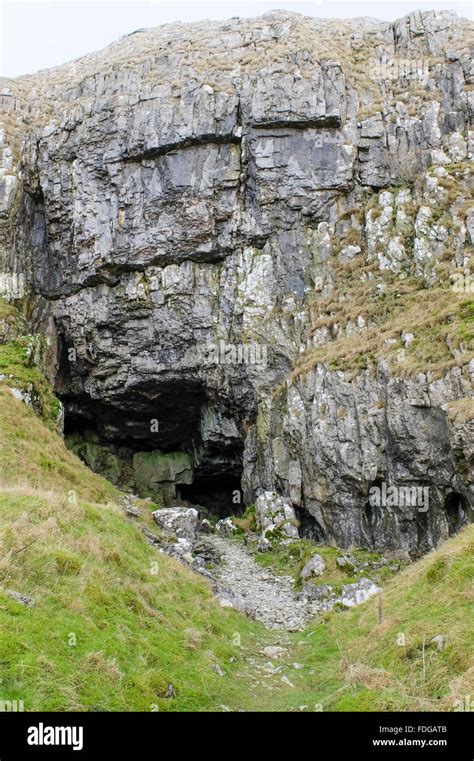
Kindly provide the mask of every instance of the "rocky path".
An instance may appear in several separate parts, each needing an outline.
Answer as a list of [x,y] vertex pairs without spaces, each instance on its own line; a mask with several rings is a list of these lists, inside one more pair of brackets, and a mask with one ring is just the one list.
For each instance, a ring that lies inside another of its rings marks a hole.
[[259,566],[246,548],[235,540],[211,534],[205,539],[217,552],[221,558],[220,564],[213,570],[212,575],[217,587],[217,596],[223,606],[233,607],[246,613],[262,623],[269,629],[285,629],[289,631],[303,630],[312,611],[310,603],[300,600],[295,592],[293,578],[286,576],[277,576]]
[[[217,598],[223,606],[232,607],[261,622],[269,629],[293,631],[304,630],[309,619],[318,613],[331,610],[337,602],[348,608],[359,604],[380,591],[378,586],[368,578],[362,577],[355,583],[344,585],[339,596],[327,585],[303,584],[303,592],[296,591],[294,578],[290,576],[277,576],[269,569],[262,568],[248,549],[234,537],[221,533],[208,533],[214,531],[219,532],[219,522],[214,529],[208,521],[202,521],[201,532],[197,531],[198,512],[195,508],[178,506],[170,508],[160,508],[153,513],[154,519],[166,536],[174,538],[171,542],[159,538],[146,526],[141,527],[152,545],[190,567],[210,580]],[[323,558],[315,552],[302,569],[302,576],[305,580],[312,575],[318,577],[326,570]],[[139,518],[141,513],[136,497],[127,494],[122,502],[128,518]],[[341,556],[344,562],[349,562],[355,572],[357,565],[357,560]],[[290,537],[288,541],[297,541],[296,537]]]

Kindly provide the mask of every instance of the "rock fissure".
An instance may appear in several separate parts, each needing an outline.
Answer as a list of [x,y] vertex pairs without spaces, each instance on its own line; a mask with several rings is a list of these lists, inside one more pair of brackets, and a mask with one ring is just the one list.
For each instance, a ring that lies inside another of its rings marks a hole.
[[209,145],[226,145],[231,144],[240,145],[241,137],[232,133],[230,134],[215,134],[203,135],[174,143],[172,143],[153,148],[149,148],[141,153],[133,154],[126,154],[116,159],[107,161],[104,163],[113,163],[128,162],[139,163],[142,161],[151,160],[176,151],[184,150],[198,146]]

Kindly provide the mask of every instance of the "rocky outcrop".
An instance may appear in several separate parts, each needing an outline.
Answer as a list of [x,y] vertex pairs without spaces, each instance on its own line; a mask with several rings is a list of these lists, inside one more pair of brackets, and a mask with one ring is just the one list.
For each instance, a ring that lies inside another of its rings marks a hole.
[[255,510],[257,523],[261,533],[262,537],[270,540],[274,537],[298,538],[297,522],[294,510],[291,505],[275,492],[264,492],[257,497],[255,504]]
[[[473,412],[466,412],[472,391],[469,336],[470,260],[474,228],[468,193],[472,144],[472,25],[449,12],[412,14],[392,24],[372,20],[328,21],[277,12],[252,20],[167,26],[130,35],[101,52],[55,70],[1,83],[2,129],[0,136],[0,283],[7,299],[26,306],[31,328],[47,336],[50,376],[65,407],[65,433],[107,446],[114,457],[126,450],[126,467],[178,452],[190,460],[184,471],[144,475],[147,495],[164,482],[171,500],[179,492],[194,503],[215,497],[221,517],[273,490],[297,513],[302,534],[320,541],[418,553],[430,549],[472,515],[472,444],[465,438]],[[452,404],[462,405],[463,415],[453,413]]]
[[[460,469],[458,456],[451,443],[453,425],[443,409],[448,399],[468,397],[472,389],[470,378],[457,367],[438,380],[430,380],[425,373],[409,379],[392,377],[382,362],[375,371],[362,371],[355,378],[319,365],[295,382],[285,386],[266,411],[268,426],[260,436],[258,425],[249,435],[246,451],[245,477],[249,486],[266,488],[277,483],[286,494],[292,489],[304,496],[294,499],[305,535],[320,541],[333,541],[340,546],[371,546],[381,549],[427,550],[450,533],[445,506],[447,497],[453,493],[465,496],[467,511],[470,497],[468,485],[472,476],[472,457],[468,455],[471,465],[471,475]],[[291,462],[299,464],[301,474],[298,483],[290,483],[288,474]],[[464,446],[471,446],[472,434],[466,436]],[[405,487],[415,491],[405,496]],[[274,457],[276,447],[281,455]]]
[[156,523],[166,532],[180,539],[184,539],[192,543],[196,537],[198,513],[194,508],[178,507],[164,508],[158,510],[153,513],[153,517]]
[[361,580],[355,583],[343,586],[341,596],[341,604],[345,607],[353,607],[363,602],[378,593],[380,590],[374,582],[366,578],[362,578]]
[[192,564],[193,560],[192,554],[197,532],[198,517],[198,513],[196,509],[189,507],[181,507],[161,508],[153,513],[154,520],[163,533],[165,539],[169,543],[166,548],[169,554],[186,563]]

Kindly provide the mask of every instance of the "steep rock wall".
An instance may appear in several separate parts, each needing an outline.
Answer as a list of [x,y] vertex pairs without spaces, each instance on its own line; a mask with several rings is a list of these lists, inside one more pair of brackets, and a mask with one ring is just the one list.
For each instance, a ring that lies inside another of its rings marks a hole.
[[[473,219],[469,190],[473,137],[472,24],[445,13],[415,13],[392,24],[368,20],[330,22],[277,12],[254,20],[167,26],[130,35],[103,51],[61,68],[2,83],[0,230],[3,289],[8,299],[24,305],[32,326],[49,337],[49,372],[65,405],[67,431],[93,431],[101,442],[131,451],[186,451],[193,454],[197,479],[241,477],[247,504],[263,489],[276,489],[293,500],[307,533],[325,541],[419,552],[431,548],[452,529],[445,500],[458,499],[456,510],[469,518],[472,495],[472,358],[469,329]],[[371,485],[429,487],[429,512],[414,507],[367,508]]]

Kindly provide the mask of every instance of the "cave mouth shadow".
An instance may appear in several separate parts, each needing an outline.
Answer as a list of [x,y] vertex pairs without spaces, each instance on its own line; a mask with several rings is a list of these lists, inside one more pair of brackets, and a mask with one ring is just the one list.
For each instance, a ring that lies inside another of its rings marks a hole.
[[191,451],[199,440],[200,415],[201,407],[205,400],[205,391],[201,384],[184,378],[180,383],[176,381],[158,384],[141,384],[125,394],[116,395],[111,401],[103,402],[92,398],[85,393],[73,394],[58,394],[64,406],[64,434],[83,433],[87,430],[95,431],[101,443],[128,448],[134,451]]
[[[244,509],[241,485],[243,465],[243,444],[236,427],[229,426],[231,433],[205,427],[211,408],[211,421],[233,415],[222,400],[216,401],[209,398],[207,389],[200,381],[190,378],[174,379],[165,381],[142,383],[106,402],[91,398],[87,393],[63,394],[64,414],[64,433],[69,446],[91,469],[107,478],[120,488],[157,501],[167,507],[185,502],[202,507],[201,514],[219,518],[242,515]],[[189,464],[184,460],[183,455],[187,455]],[[146,452],[150,457],[141,457]]]
[[326,533],[320,524],[313,515],[306,510],[295,506],[295,513],[298,524],[298,531],[300,538],[309,540],[315,544],[327,544],[327,538]]
[[188,485],[184,484],[179,485],[178,490],[181,499],[186,500],[198,508],[202,506],[216,518],[221,519],[231,516],[241,516],[245,509],[242,500],[240,473],[230,473],[201,476],[197,475],[192,483]]
[[449,536],[453,536],[455,534],[473,518],[470,514],[468,500],[460,492],[450,492],[447,496],[444,502],[444,510],[448,526],[448,532]]

